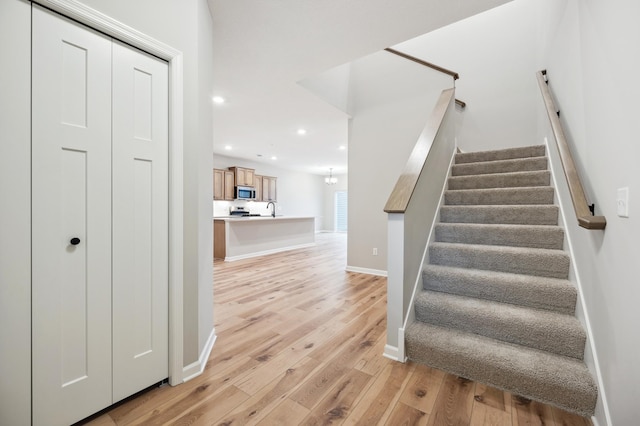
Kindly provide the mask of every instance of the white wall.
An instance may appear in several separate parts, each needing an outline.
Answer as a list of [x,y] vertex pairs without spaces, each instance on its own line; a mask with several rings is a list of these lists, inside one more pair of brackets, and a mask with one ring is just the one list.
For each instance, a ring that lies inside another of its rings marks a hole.
[[213,61],[213,25],[211,13],[207,2],[203,0],[197,2],[198,34],[198,56],[199,60],[198,73],[198,128],[199,132],[198,161],[197,165],[199,189],[196,196],[198,203],[197,228],[196,232],[198,240],[198,314],[198,354],[202,355],[204,347],[211,335],[213,327],[213,231],[211,221],[211,205],[208,201],[213,198],[213,188],[211,184],[213,177],[213,163],[211,154],[213,137],[213,111],[212,107],[213,87],[213,69],[215,65]]
[[[637,384],[640,379],[640,366],[637,361],[640,350],[640,336],[637,326],[640,322],[640,311],[636,305],[640,299],[636,263],[640,257],[640,223],[637,206],[640,195],[640,168],[638,164],[640,145],[636,142],[640,131],[637,101],[640,95],[640,80],[632,76],[640,67],[640,26],[636,23],[640,12],[640,4],[634,1],[576,0],[543,0],[539,5],[541,43],[538,50],[540,66],[547,69],[550,83],[561,112],[561,117],[585,184],[588,199],[596,204],[596,213],[606,216],[607,226],[604,231],[589,231],[576,227],[574,214],[568,201],[567,231],[572,241],[587,313],[591,325],[597,357],[613,425],[637,424],[638,415],[637,402],[640,396]],[[616,189],[629,186],[630,218],[616,216]],[[599,424],[605,424],[604,413],[598,413]]]
[[[3,133],[0,149],[0,184],[2,199],[0,218],[2,233],[0,240],[0,347],[0,373],[3,377],[0,387],[0,424],[30,424],[30,173],[30,3],[23,0],[1,0],[0,5],[0,41],[3,52],[0,69],[0,82],[2,93],[0,100],[0,127]],[[211,204],[211,175],[212,137],[210,107],[206,106],[211,94],[211,21],[205,0],[175,1],[140,0],[135,2],[124,0],[83,0],[82,2],[184,53],[184,233],[184,318],[185,322],[184,345],[184,360],[185,366],[197,360],[205,344],[204,338],[213,331]]]
[[0,366],[0,425],[30,425],[31,339],[31,278],[30,243],[31,237],[30,192],[30,28],[31,9],[29,2],[17,0],[1,0],[0,5],[0,45],[3,53],[0,57],[0,127],[2,133],[0,145]]
[[[277,177],[277,194],[276,213],[287,216],[310,216],[315,217],[315,227],[316,231],[323,229],[323,177],[316,175],[288,170],[277,166],[259,162],[255,162],[228,156],[215,155],[213,162],[215,168],[222,169],[235,166],[251,168],[258,175]],[[242,206],[251,213],[270,214],[266,208],[267,202],[239,201],[214,201],[214,216],[224,216],[229,214],[229,206]]]
[[[389,196],[442,90],[452,86],[452,78],[387,52],[382,51],[351,63],[350,108],[352,115],[349,128],[348,228],[348,268],[355,270],[367,270],[374,273],[387,273],[387,215],[383,210]],[[373,248],[377,248],[378,255],[373,255]]]
[[535,55],[537,39],[535,16],[538,8],[535,2],[516,0],[395,46],[399,50],[458,72],[461,78],[456,81],[456,97],[468,103],[464,113],[460,115],[461,123],[457,138],[459,147],[464,151],[478,151],[536,144],[536,103],[539,99],[534,75],[537,63]]

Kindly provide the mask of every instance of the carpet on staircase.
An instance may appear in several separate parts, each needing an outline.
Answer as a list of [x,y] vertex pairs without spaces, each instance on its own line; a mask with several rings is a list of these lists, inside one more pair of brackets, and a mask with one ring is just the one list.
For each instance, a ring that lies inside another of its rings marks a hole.
[[428,248],[429,260],[423,271],[423,289],[415,298],[416,321],[405,329],[405,351],[409,359],[585,416],[594,415],[598,388],[583,359],[587,334],[575,316],[577,293],[569,278],[570,256],[563,250],[564,232],[558,225],[558,207],[554,205],[554,190],[551,183],[543,145],[492,151],[456,154],[440,214],[440,221],[435,228],[435,241]]

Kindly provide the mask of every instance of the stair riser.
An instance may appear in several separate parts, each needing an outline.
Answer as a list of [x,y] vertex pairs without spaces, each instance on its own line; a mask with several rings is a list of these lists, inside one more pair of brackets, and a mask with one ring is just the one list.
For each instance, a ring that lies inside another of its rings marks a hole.
[[460,268],[445,268],[429,265],[423,274],[423,289],[493,301],[512,304],[531,308],[548,310],[564,314],[574,315],[577,296],[576,289],[567,281],[555,280],[537,277],[530,277],[513,274],[498,274]]
[[492,151],[465,153],[459,153],[455,155],[455,164],[459,164],[481,162],[488,161],[505,160],[518,158],[541,157],[545,155],[545,146],[542,145],[537,146],[514,148]]
[[406,333],[405,353],[410,360],[460,376],[505,390],[511,393],[552,405],[585,416],[593,415],[597,398],[597,388],[585,365],[577,360],[555,356],[551,359],[543,352],[532,350],[525,352],[505,344],[495,346],[479,338],[454,334],[450,335],[439,332],[432,332],[433,327],[429,326],[424,330],[415,331],[415,327],[410,327]]
[[429,258],[431,264],[464,268],[478,269],[563,279],[567,279],[569,270],[569,258],[564,252],[535,250],[529,253],[516,252],[511,250],[495,250],[490,246],[480,249],[473,248],[463,245],[459,247],[437,246],[437,242],[429,247]]
[[495,245],[518,247],[541,248],[562,250],[564,241],[564,233],[560,227],[555,228],[537,229],[533,227],[515,229],[489,225],[445,224],[437,224],[435,230],[435,237],[437,242]]
[[558,206],[549,205],[547,206],[509,206],[505,207],[501,206],[443,206],[440,211],[440,221],[447,223],[473,223],[496,224],[553,225],[558,225]]
[[458,190],[454,191],[450,190],[445,191],[445,205],[537,205],[552,204],[554,200],[554,190],[550,187],[537,187],[535,188],[521,188],[462,190]]
[[[507,305],[500,306],[495,302],[474,300],[432,292],[425,292],[416,300],[415,311],[417,320],[438,326],[452,328],[462,331],[476,334],[499,340],[578,359],[583,358],[586,337],[580,325],[574,317],[560,314]],[[461,299],[465,303],[458,303]]]
[[546,157],[534,157],[534,158],[494,161],[474,163],[458,164],[454,164],[452,168],[452,176],[460,176],[502,173],[543,170],[547,170],[548,166],[548,162]]
[[451,177],[448,181],[448,190],[477,189],[499,188],[516,187],[525,187],[550,186],[550,172],[546,171],[535,171],[537,172],[515,173],[508,173],[485,175],[480,175],[457,177]]

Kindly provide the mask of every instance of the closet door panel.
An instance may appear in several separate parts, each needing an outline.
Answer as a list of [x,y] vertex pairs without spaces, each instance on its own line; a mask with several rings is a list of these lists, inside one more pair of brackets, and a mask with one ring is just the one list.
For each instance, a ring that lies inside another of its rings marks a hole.
[[114,41],[113,48],[113,301],[113,390],[114,402],[168,377],[168,67],[165,62]]
[[111,40],[54,14],[34,6],[33,13],[32,132],[32,327],[33,425],[71,424],[111,404],[111,113]]

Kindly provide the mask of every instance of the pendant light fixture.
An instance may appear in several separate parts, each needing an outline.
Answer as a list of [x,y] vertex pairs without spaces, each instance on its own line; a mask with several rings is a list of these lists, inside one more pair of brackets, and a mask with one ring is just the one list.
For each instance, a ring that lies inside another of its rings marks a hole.
[[337,183],[337,178],[336,178],[332,176],[332,172],[333,168],[330,168],[330,173],[329,177],[325,177],[325,183],[328,185],[333,185]]

